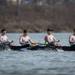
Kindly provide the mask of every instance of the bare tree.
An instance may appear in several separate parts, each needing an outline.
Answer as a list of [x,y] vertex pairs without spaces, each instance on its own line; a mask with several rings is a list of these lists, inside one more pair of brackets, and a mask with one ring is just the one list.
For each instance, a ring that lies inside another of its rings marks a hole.
[[16,16],[19,16],[20,10],[20,0],[17,0],[16,3]]
[[7,0],[0,0],[0,5],[5,5],[7,2]]

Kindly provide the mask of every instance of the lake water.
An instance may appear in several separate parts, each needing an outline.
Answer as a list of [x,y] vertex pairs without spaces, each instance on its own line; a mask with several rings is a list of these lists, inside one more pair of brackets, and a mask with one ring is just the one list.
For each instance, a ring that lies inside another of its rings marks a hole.
[[[0,51],[0,75],[75,75],[75,52],[72,51],[72,52],[65,51],[61,52],[48,51],[50,50],[46,51],[40,50],[36,51],[24,50],[26,51],[21,52],[23,51],[18,52],[20,51]],[[61,40],[60,43],[60,44],[65,45],[69,45],[68,40],[70,33],[55,33],[57,34],[53,34],[55,35],[57,39]],[[43,42],[43,38],[45,34],[43,33],[39,33],[37,34],[33,33],[28,35],[32,36],[30,37],[33,39],[38,42]],[[19,34],[15,34],[17,33],[13,34],[8,34],[8,35],[10,39],[10,40],[14,40],[14,44],[17,45],[19,44],[18,39]]]

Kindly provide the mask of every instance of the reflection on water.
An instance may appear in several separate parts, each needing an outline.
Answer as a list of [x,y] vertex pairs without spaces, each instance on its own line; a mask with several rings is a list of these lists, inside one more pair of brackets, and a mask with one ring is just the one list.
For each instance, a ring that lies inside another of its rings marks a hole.
[[[68,51],[62,52],[46,51],[41,50],[35,51],[29,51],[25,50],[24,52],[14,51],[1,51],[0,54],[0,75],[75,75],[75,52],[66,52]],[[60,39],[62,39],[61,43],[68,45],[67,39],[69,34],[55,34],[56,37]],[[38,35],[34,34],[30,34],[31,37],[35,39],[35,41],[37,38],[37,41],[41,41],[41,43],[43,39],[41,38],[45,35],[41,34],[38,34]],[[13,34],[11,35],[10,33],[9,37],[11,37],[11,39],[15,40],[15,38],[16,40],[19,34]],[[15,36],[13,39],[12,36],[12,35],[16,35]],[[34,38],[33,35],[36,35],[36,37]],[[58,37],[58,35],[61,35],[61,37]],[[17,43],[15,44],[18,44],[18,40]],[[66,35],[65,36],[65,37],[62,36]],[[39,37],[37,36],[39,35]]]

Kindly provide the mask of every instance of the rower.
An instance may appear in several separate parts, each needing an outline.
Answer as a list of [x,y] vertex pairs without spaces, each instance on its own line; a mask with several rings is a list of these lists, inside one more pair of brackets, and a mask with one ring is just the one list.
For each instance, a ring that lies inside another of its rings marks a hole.
[[6,32],[6,29],[2,29],[0,35],[0,43],[5,43],[10,42],[8,40],[8,36],[6,34],[7,30]]
[[74,45],[75,45],[75,30],[74,28],[73,33],[74,34],[70,35],[69,40],[69,42],[71,46]]
[[21,35],[19,39],[19,43],[23,46],[37,45],[36,44],[36,43],[32,41],[32,39],[28,36],[27,31],[28,30],[23,30],[23,33]]
[[53,30],[51,29],[47,29],[47,34],[44,39],[45,40],[45,44],[51,46],[58,46],[57,42],[56,44],[56,39],[52,33]]

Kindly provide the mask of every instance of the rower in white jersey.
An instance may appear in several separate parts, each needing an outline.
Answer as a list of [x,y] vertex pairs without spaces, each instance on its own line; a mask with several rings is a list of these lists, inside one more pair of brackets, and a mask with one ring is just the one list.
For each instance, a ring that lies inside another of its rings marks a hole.
[[32,41],[32,39],[28,36],[27,31],[28,30],[23,30],[23,32],[20,37],[19,39],[19,43],[23,46],[34,45],[36,45],[36,43]]
[[73,33],[74,34],[70,35],[69,40],[70,45],[75,45],[75,30],[74,28]]
[[45,44],[47,44],[51,46],[58,46],[58,43],[55,42],[58,42],[52,33],[53,30],[49,29],[47,29],[47,34],[44,39],[45,40]]
[[6,30],[4,29],[2,29],[0,35],[0,43],[5,43],[9,42],[8,39],[7,35],[6,34]]

